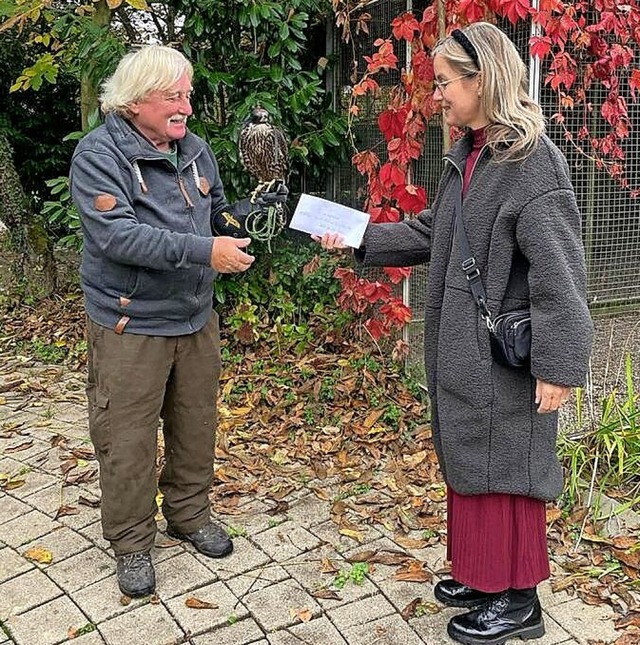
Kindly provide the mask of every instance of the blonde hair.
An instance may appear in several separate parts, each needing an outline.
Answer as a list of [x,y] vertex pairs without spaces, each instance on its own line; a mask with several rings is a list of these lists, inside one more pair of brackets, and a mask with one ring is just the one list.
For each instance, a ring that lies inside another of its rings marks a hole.
[[527,69],[512,41],[498,28],[488,22],[477,22],[469,25],[462,30],[477,54],[478,60],[477,66],[463,47],[452,35],[437,43],[432,52],[432,57],[439,55],[461,74],[481,74],[481,105],[489,123],[486,130],[487,143],[493,151],[495,159],[499,161],[522,159],[532,152],[538,140],[545,130],[545,120],[540,106],[531,99],[528,93]]
[[131,103],[143,100],[150,92],[169,89],[186,73],[191,81],[193,77],[193,67],[183,54],[169,47],[158,45],[149,45],[129,54],[125,55],[118,65],[113,75],[103,83],[100,99],[101,107],[104,113],[114,112],[122,116],[129,115],[128,107]]

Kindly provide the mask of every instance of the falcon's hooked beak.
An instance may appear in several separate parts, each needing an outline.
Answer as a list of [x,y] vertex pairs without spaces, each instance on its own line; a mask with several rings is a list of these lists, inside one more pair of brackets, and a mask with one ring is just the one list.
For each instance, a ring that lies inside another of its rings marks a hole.
[[251,116],[251,121],[256,124],[263,123],[269,123],[269,114],[266,109],[259,107],[253,109]]

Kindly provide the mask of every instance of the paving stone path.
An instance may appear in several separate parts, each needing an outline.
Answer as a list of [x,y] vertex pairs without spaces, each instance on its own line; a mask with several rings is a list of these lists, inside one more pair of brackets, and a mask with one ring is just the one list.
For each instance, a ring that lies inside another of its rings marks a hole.
[[[67,641],[79,645],[166,645],[182,643],[197,645],[447,645],[446,622],[456,611],[440,607],[431,592],[445,561],[443,546],[407,551],[383,528],[368,527],[363,545],[341,534],[330,518],[330,505],[307,491],[290,495],[287,515],[275,519],[266,513],[266,505],[255,499],[242,508],[242,514],[223,521],[243,533],[234,538],[234,553],[223,560],[210,560],[159,532],[153,556],[157,577],[157,596],[124,603],[115,581],[115,560],[100,532],[96,462],[82,457],[90,451],[84,396],[84,374],[66,368],[37,365],[0,353],[0,628],[0,645],[53,645]],[[618,637],[609,608],[590,606],[563,592],[554,595],[548,582],[540,587],[547,632],[535,645],[612,642]],[[320,598],[313,595],[335,577],[335,570],[323,573],[331,562],[336,569],[351,570],[346,557],[365,548],[402,551],[425,562],[434,580],[420,584],[392,580],[397,567],[378,564],[358,585],[349,580],[335,598]],[[405,620],[400,612],[417,597],[424,602],[419,616]],[[41,563],[24,556],[39,548],[52,555],[51,563]],[[198,609],[187,606],[188,599],[210,603],[210,608]]]

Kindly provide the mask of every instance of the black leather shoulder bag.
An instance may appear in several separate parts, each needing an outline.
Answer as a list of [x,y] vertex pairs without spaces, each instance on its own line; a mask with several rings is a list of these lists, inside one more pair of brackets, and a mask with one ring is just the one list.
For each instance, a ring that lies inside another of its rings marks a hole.
[[481,317],[485,322],[490,333],[491,350],[494,360],[502,365],[513,368],[521,368],[528,367],[530,363],[531,337],[531,315],[529,309],[520,309],[506,312],[494,317],[488,308],[486,294],[477,265],[472,253],[464,227],[462,215],[462,187],[458,190],[455,206],[455,234],[460,248],[462,260],[462,266]]

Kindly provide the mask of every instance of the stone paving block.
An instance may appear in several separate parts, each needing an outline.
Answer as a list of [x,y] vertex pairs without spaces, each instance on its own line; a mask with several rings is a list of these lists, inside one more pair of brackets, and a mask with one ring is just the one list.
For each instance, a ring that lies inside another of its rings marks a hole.
[[7,621],[7,625],[17,645],[53,645],[67,639],[69,629],[78,629],[88,624],[88,620],[73,603],[68,597],[60,597],[25,613],[12,617]]
[[286,515],[269,515],[268,511],[273,507],[258,500],[253,500],[248,504],[243,506],[241,514],[233,517],[230,521],[225,520],[225,524],[239,527],[245,529],[247,537],[251,538],[261,532],[281,523],[286,520]]
[[36,510],[33,510],[0,525],[0,539],[11,546],[16,547],[26,544],[42,536],[59,527],[60,523],[51,519],[50,517]]
[[34,548],[43,548],[49,550],[53,557],[52,562],[48,565],[39,565],[41,568],[45,568],[92,547],[92,543],[88,540],[78,533],[66,527],[63,526],[27,544],[20,547],[20,553],[24,553],[28,550]]
[[111,619],[99,625],[99,629],[107,645],[132,645],[136,643],[144,643],[144,645],[169,645],[185,635],[162,604],[146,604],[131,611]]
[[[415,558],[425,561],[428,568],[441,578],[449,578],[450,564],[446,559],[446,545],[439,543],[422,549],[407,549],[406,551]],[[438,581],[434,579],[434,583]]]
[[[168,610],[184,631],[195,636],[228,624],[232,621],[243,620],[249,616],[249,612],[233,593],[227,588],[223,582],[216,582],[210,585],[205,586],[174,598],[166,603]],[[192,598],[212,604],[216,607],[209,609],[198,609],[190,608],[185,604],[188,598]]]
[[34,470],[30,470],[30,471],[21,476],[25,479],[25,484],[18,488],[12,490],[12,493],[16,498],[23,499],[35,492],[55,484],[60,479],[55,476]]
[[0,618],[4,620],[11,615],[22,613],[62,595],[62,590],[56,585],[40,570],[35,569],[0,584]]
[[257,645],[256,641],[263,642],[261,638],[264,634],[256,622],[251,618],[246,619],[219,629],[209,633],[198,636],[192,639],[193,645]]
[[30,457],[27,461],[29,465],[38,470],[60,478],[62,477],[62,473],[60,467],[63,462],[60,458],[58,449],[51,448],[49,451]]
[[[363,625],[354,626],[342,633],[350,645],[424,645],[424,642],[399,615],[394,615],[380,618]],[[439,641],[437,645],[445,645],[448,641]],[[435,641],[428,645],[436,645]]]
[[243,602],[260,626],[267,632],[275,631],[292,625],[301,622],[296,612],[308,609],[315,618],[323,612],[317,602],[294,580],[286,580],[257,591],[248,593],[243,598]]
[[268,635],[268,641],[270,645],[300,645],[303,643],[313,643],[313,645],[349,645],[332,624],[324,615],[318,618]]
[[98,630],[97,629],[81,636],[75,638],[65,642],[72,643],[72,645],[105,645],[105,642]]
[[115,559],[95,547],[89,549],[68,558],[61,562],[52,564],[47,570],[47,574],[61,587],[68,593],[72,593],[112,574],[115,570]]
[[556,621],[574,638],[582,645],[586,645],[589,640],[597,641],[599,640],[607,642],[616,640],[620,634],[614,627],[614,615],[612,609],[606,605],[596,606],[590,606],[577,599],[573,601],[545,608],[546,612]]
[[[0,525],[10,521],[23,515],[30,511],[31,507],[10,495],[6,495],[3,499],[0,505]],[[2,536],[0,533],[0,540],[2,540]],[[1,469],[0,472],[4,472]]]
[[312,494],[308,494],[291,504],[286,514],[289,519],[306,527],[311,527],[329,521],[331,508],[330,504]]
[[[300,585],[312,595],[318,590],[331,588],[336,591],[340,599],[330,599],[316,598],[317,602],[326,610],[338,606],[378,593],[377,587],[365,576],[362,584],[357,584],[349,580],[341,590],[331,586],[340,571],[349,572],[351,565],[329,545],[322,546],[298,557],[294,565],[284,566],[291,576],[298,581]],[[330,560],[332,565],[339,571],[328,573],[323,573],[323,560]]]
[[110,542],[104,539],[103,534],[101,521],[99,520],[88,525],[78,529],[78,532],[94,545],[104,550],[108,551],[111,547]]
[[415,583],[404,581],[399,581],[388,578],[386,580],[378,582],[377,585],[386,598],[393,604],[397,611],[402,612],[407,605],[417,598],[422,598],[422,604],[426,605],[429,609],[434,611],[438,608],[444,607],[434,598],[433,591],[433,585],[429,583]]
[[17,471],[24,467],[24,463],[9,456],[4,456],[0,455],[0,472],[11,474],[16,474]]
[[239,574],[259,568],[272,562],[269,556],[247,539],[243,537],[238,537],[233,539],[234,549],[230,555],[220,559],[214,559],[205,557],[200,554],[195,554],[199,561],[212,571],[216,573],[221,579],[226,580]]
[[321,541],[317,537],[301,526],[297,525],[290,521],[287,521],[271,529],[269,529],[255,536],[252,540],[265,551],[270,556],[276,561],[285,564],[287,560],[295,558],[300,554],[315,548],[320,545]]
[[387,616],[393,614],[395,610],[393,606],[382,594],[379,593],[373,596],[359,600],[353,603],[326,611],[333,624],[343,633],[349,628],[371,622],[383,616]]
[[454,616],[463,612],[463,609],[445,607],[438,603],[433,605],[432,609],[438,613],[432,613],[428,612],[421,616],[410,619],[409,623],[415,631],[421,638],[423,642],[432,645],[447,645],[455,643],[447,634],[447,625],[449,620]]
[[538,587],[538,593],[542,607],[545,609],[567,602],[569,602],[576,599],[576,597],[571,595],[565,591],[553,592],[551,586],[551,582],[548,580],[544,580]]
[[35,568],[34,564],[26,560],[18,553],[14,550],[8,547],[0,549],[0,583]]
[[24,499],[25,502],[40,511],[54,518],[61,505],[77,506],[78,492],[77,487],[70,486],[65,488],[59,483],[53,485],[33,493]]
[[187,592],[210,583],[216,579],[211,570],[206,567],[190,553],[186,552],[158,563],[154,563],[156,574],[156,592],[164,600]]
[[373,527],[363,523],[359,527],[362,537],[362,544],[352,538],[339,534],[339,528],[333,521],[329,520],[311,528],[311,532],[321,540],[332,545],[337,552],[342,553],[353,549],[358,546],[362,546],[381,538],[381,533]]
[[271,565],[254,569],[238,575],[232,578],[226,580],[226,584],[237,597],[241,598],[247,593],[253,591],[257,591],[277,582],[287,579],[291,577],[285,569],[278,565]]
[[73,593],[73,599],[83,612],[88,616],[90,620],[97,624],[145,604],[149,601],[148,597],[129,599],[129,603],[124,606],[121,602],[122,594],[119,589],[115,573],[112,575],[104,578]]

